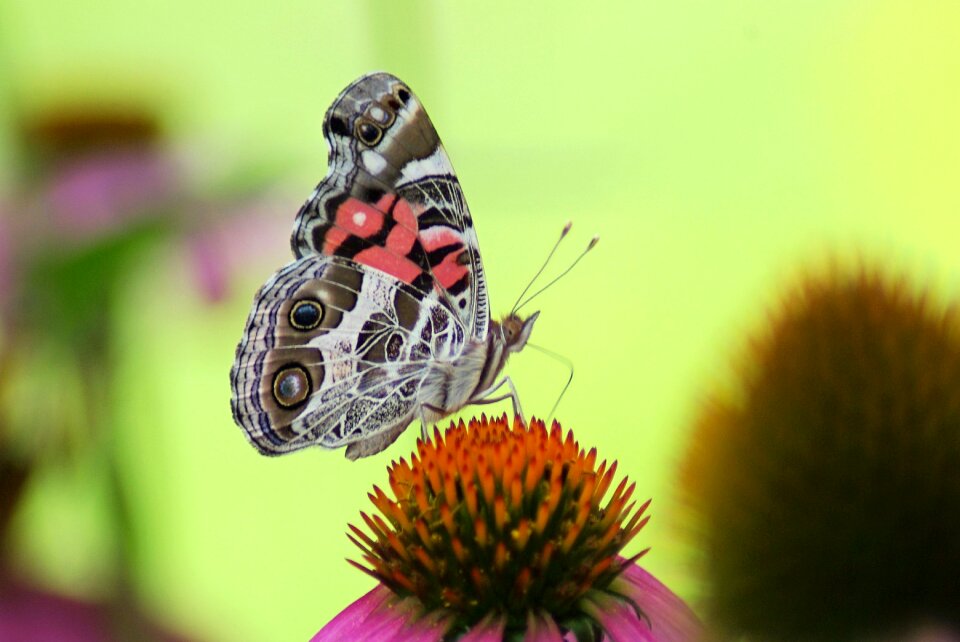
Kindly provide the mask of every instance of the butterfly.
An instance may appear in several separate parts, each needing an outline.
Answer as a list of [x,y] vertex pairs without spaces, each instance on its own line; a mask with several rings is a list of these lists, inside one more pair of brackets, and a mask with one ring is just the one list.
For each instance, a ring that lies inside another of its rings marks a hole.
[[513,311],[498,322],[490,319],[486,281],[473,220],[448,157],[424,108],[406,84],[388,73],[373,73],[360,78],[345,88],[326,113],[322,129],[328,146],[328,173],[298,212],[290,241],[295,259],[275,273],[257,293],[231,371],[233,417],[253,446],[264,455],[276,455],[315,445],[332,449],[346,446],[346,457],[352,460],[376,454],[391,444],[417,418],[424,427],[469,405],[511,399],[516,413],[521,411],[512,379],[500,376],[509,355],[525,347],[539,312],[523,318]]

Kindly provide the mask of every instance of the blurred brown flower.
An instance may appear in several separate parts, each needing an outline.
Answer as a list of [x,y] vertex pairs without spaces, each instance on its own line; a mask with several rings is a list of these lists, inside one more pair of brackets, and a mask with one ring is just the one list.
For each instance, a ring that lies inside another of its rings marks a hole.
[[705,567],[713,622],[727,634],[765,640],[827,640],[898,639],[908,629],[930,621],[960,628],[960,408],[960,317],[906,282],[864,269],[848,275],[836,268],[824,277],[806,279],[772,316],[768,330],[750,343],[732,389],[713,395],[699,417],[685,463],[683,480],[704,537]]

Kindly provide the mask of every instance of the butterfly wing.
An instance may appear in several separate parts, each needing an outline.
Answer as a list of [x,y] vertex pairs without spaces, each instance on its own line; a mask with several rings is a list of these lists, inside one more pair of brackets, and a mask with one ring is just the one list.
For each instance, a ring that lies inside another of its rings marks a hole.
[[402,81],[384,72],[363,76],[345,89],[329,109],[324,120],[324,133],[329,150],[328,173],[298,214],[290,243],[297,258],[316,253],[344,257],[379,270],[427,294],[436,291],[473,338],[484,340],[489,326],[488,300],[477,238],[461,188],[436,131],[418,99]]
[[417,414],[417,392],[434,355],[458,351],[466,336],[458,317],[440,302],[436,292],[426,293],[383,272],[360,265],[338,256],[313,255],[303,257],[285,266],[261,288],[247,322],[231,374],[233,415],[251,442],[262,454],[276,455],[316,444],[332,449],[349,444],[347,456],[353,458],[373,454],[389,445]]

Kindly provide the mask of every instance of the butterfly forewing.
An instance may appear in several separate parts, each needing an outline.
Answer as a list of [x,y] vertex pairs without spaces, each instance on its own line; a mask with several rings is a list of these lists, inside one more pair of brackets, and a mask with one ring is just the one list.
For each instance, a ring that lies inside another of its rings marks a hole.
[[456,314],[473,338],[484,339],[489,325],[487,294],[475,229],[458,180],[433,125],[417,98],[404,83],[390,74],[380,73],[363,77],[346,88],[328,110],[324,123],[324,133],[329,150],[328,173],[298,214],[291,242],[297,257],[315,253],[342,256],[380,270],[424,292],[438,291],[442,301]]

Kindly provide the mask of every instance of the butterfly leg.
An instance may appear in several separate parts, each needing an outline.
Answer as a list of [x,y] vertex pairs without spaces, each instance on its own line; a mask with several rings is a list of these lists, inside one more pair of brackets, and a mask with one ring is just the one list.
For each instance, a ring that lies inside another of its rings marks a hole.
[[419,410],[419,416],[421,424],[421,433],[423,441],[426,442],[430,440],[430,424],[426,418],[425,411],[429,411],[435,414],[437,419],[440,419],[449,414],[442,409],[428,404],[421,404]]
[[421,433],[422,439],[425,444],[428,440],[428,430],[427,423],[424,412],[424,406],[421,406],[419,412],[419,417],[421,424]]
[[[519,397],[514,384],[509,376],[505,376],[498,382],[471,400],[471,405],[482,405],[499,402],[503,400],[510,399],[512,403],[514,415],[519,417],[524,424],[527,424],[520,406]],[[502,395],[495,397],[488,396],[503,386],[506,384],[511,391],[507,394]]]

